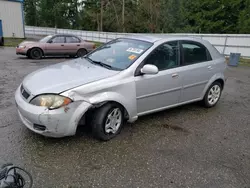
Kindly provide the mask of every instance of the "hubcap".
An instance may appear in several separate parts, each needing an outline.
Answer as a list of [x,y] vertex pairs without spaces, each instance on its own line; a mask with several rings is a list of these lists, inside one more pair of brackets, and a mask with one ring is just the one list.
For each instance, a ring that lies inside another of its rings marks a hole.
[[120,109],[118,108],[113,109],[108,115],[105,123],[105,132],[107,133],[111,133],[115,134],[117,132],[121,125],[122,121],[122,113]]
[[212,105],[216,104],[220,96],[221,90],[219,86],[218,85],[214,85],[210,90],[208,94],[208,102],[211,106]]
[[33,53],[33,54],[35,57],[39,57],[40,55],[39,51],[35,50]]

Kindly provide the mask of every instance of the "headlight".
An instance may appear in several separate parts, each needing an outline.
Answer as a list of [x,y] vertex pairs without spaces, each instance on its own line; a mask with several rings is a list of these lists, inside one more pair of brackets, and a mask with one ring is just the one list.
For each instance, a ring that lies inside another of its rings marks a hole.
[[21,48],[26,48],[26,46],[22,45],[17,47]]
[[67,105],[72,102],[72,100],[66,97],[58,95],[49,94],[47,95],[41,95],[34,98],[30,103],[34,105],[39,106],[48,107],[50,109],[54,109],[59,108],[63,106]]

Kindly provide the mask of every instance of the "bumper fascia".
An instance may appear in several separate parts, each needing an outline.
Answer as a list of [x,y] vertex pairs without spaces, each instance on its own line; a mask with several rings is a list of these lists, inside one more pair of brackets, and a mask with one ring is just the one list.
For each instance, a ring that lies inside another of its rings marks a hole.
[[28,49],[26,48],[18,48],[17,46],[16,50],[16,54],[19,55],[27,55],[27,53]]
[[[20,90],[20,86],[15,93],[15,99],[19,116],[24,125],[32,131],[45,136],[52,137],[60,137],[71,136],[75,134],[79,122],[81,118],[85,113],[92,105],[84,101],[77,101],[70,104],[64,107],[58,108],[60,109],[50,110],[45,107],[41,107],[32,105],[27,102],[22,96]],[[42,131],[34,129],[34,124],[37,124],[46,126],[46,130]]]

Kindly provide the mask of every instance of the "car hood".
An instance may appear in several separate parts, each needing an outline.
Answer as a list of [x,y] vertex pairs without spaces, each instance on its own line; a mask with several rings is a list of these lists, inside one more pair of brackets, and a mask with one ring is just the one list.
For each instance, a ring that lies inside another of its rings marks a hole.
[[85,59],[78,58],[78,59],[73,60],[62,63],[60,63],[38,70],[30,74],[24,79],[23,84],[24,88],[28,90],[33,95],[37,95],[47,93],[60,93],[78,86],[82,85],[103,79],[114,75],[119,73],[119,71],[110,70],[100,66],[91,63]]
[[32,41],[24,41],[20,43],[19,46],[33,44],[38,42]]

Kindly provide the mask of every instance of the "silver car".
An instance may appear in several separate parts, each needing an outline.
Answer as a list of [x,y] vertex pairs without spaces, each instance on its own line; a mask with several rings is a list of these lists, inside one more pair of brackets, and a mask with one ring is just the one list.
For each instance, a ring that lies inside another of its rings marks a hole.
[[34,72],[27,76],[18,88],[15,94],[15,98],[19,115],[23,123],[31,130],[42,135],[54,137],[61,137],[74,135],[78,127],[83,124],[87,124],[91,125],[94,137],[103,140],[108,140],[119,134],[125,121],[132,122],[136,121],[140,116],[197,101],[202,101],[206,107],[212,107],[216,105],[220,98],[224,85],[224,71],[226,67],[225,59],[209,42],[199,39],[178,37],[160,38],[145,36],[131,36],[133,37],[118,38],[107,43],[81,58],[50,66]]

